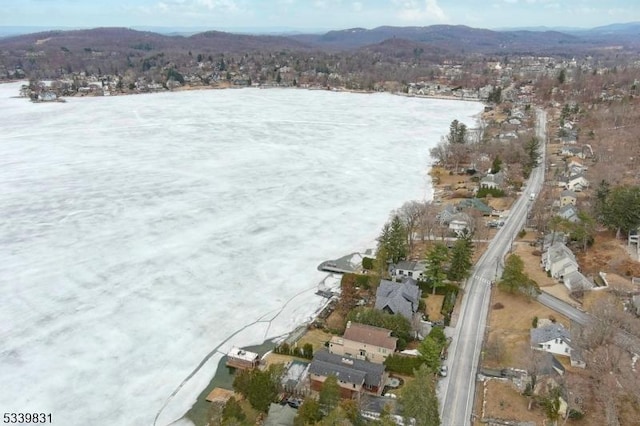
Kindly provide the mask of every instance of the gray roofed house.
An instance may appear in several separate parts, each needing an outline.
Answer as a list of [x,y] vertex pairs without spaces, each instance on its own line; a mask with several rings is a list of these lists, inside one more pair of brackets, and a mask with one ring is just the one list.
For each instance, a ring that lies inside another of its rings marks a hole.
[[576,207],[572,204],[567,204],[560,208],[557,214],[560,217],[573,223],[579,222],[580,220],[578,216],[578,211]]
[[386,280],[381,280],[380,284],[376,292],[376,297],[375,308],[386,311],[392,314],[397,314],[403,316],[411,321],[418,308],[421,292],[415,280],[406,277],[401,284]]
[[543,243],[542,252],[547,251],[552,244],[556,242],[566,243],[567,237],[565,233],[561,232],[553,231],[553,232],[546,234],[543,239]]
[[489,188],[494,189],[501,188],[504,182],[504,175],[501,171],[494,174],[488,173],[480,182],[480,188]]
[[548,247],[548,249],[543,253],[541,263],[545,271],[550,272],[552,277],[561,280],[570,292],[582,290],[589,290],[594,287],[593,283],[586,278],[579,270],[579,266],[573,253],[563,242],[557,241]]
[[490,215],[493,213],[493,209],[484,203],[484,202],[477,198],[473,198],[469,199],[464,199],[457,205],[458,209],[471,209],[476,210],[480,212],[484,215]]
[[593,289],[594,285],[591,281],[580,272],[576,270],[563,275],[562,277],[562,281],[565,286],[570,292],[579,291],[589,290]]
[[437,214],[437,218],[441,226],[442,225],[448,225],[450,220],[454,215],[458,213],[458,211],[456,207],[450,204],[444,206],[443,210],[442,210]]
[[546,271],[550,272],[553,278],[560,279],[566,274],[578,270],[578,265],[575,256],[569,248],[565,246],[565,244],[561,242],[554,242],[542,256],[542,265]]
[[316,352],[308,370],[312,384],[312,389],[317,390],[321,387],[325,379],[330,376],[335,376],[338,381],[339,386],[342,388],[341,393],[343,397],[352,397],[357,393],[362,391],[380,395],[383,389],[386,379],[385,366],[381,364],[377,364],[366,361],[330,353],[325,349]]
[[570,357],[571,365],[576,367],[585,368],[585,363],[578,348],[572,347],[571,336],[569,331],[561,323],[553,323],[546,326],[535,328],[530,330],[530,342],[532,349],[543,351],[554,354],[566,356]]

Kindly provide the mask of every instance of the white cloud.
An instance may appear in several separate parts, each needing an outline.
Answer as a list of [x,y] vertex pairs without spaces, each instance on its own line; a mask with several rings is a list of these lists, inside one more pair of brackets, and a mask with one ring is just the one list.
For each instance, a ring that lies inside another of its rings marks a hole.
[[352,9],[356,12],[360,12],[362,11],[364,7],[362,2],[358,1],[352,3]]
[[397,16],[404,21],[415,22],[420,21],[443,22],[448,21],[448,19],[442,8],[438,4],[437,0],[426,0],[422,1],[416,0],[393,0],[393,3],[401,9],[397,12]]

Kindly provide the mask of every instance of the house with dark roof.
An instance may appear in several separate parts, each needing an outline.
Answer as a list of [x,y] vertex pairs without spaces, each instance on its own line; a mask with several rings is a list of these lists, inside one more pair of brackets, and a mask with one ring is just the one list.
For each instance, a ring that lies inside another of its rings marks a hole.
[[382,392],[387,378],[384,365],[366,361],[331,353],[324,349],[316,352],[308,370],[311,389],[315,391],[320,391],[324,382],[328,377],[332,376],[336,377],[340,390],[342,398],[347,399],[359,398],[362,393],[366,393],[379,396]]
[[504,181],[504,175],[502,171],[493,174],[489,173],[480,181],[480,188],[499,189],[503,187]]
[[342,337],[337,336],[333,336],[330,341],[328,349],[330,353],[368,361],[375,363],[382,364],[388,356],[394,353],[397,343],[397,338],[391,336],[391,330],[353,322],[349,321]]
[[416,281],[410,278],[406,278],[400,283],[398,283],[382,279],[376,293],[375,308],[393,314],[401,315],[411,321],[418,308],[421,292]]
[[571,365],[583,368],[585,367],[584,361],[579,350],[572,346],[571,337],[569,332],[561,323],[553,323],[548,325],[536,328],[530,329],[530,343],[532,349],[538,350],[558,355],[566,356],[571,358]]
[[471,198],[469,199],[465,199],[460,202],[457,206],[459,210],[474,210],[479,212],[485,216],[489,216],[493,213],[493,209],[486,204],[478,198]]
[[575,223],[579,222],[580,220],[578,216],[578,211],[574,204],[567,204],[560,208],[556,215],[570,222]]
[[569,356],[571,351],[571,340],[569,332],[561,323],[553,323],[546,326],[530,329],[530,342],[533,349],[539,350],[555,354]]
[[458,209],[454,206],[450,204],[444,206],[443,210],[440,211],[436,216],[441,226],[448,225],[451,219],[454,215],[458,213]]

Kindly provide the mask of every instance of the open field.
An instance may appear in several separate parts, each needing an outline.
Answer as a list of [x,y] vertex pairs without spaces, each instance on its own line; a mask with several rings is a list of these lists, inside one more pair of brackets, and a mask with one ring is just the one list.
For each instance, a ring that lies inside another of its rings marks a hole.
[[512,295],[495,288],[493,292],[488,322],[489,331],[487,341],[499,341],[502,347],[502,353],[501,360],[485,358],[482,362],[484,366],[492,368],[502,368],[507,367],[526,368],[526,356],[529,346],[529,332],[534,317],[542,318],[552,318],[568,327],[570,320],[545,307],[536,301],[532,301],[520,295]]

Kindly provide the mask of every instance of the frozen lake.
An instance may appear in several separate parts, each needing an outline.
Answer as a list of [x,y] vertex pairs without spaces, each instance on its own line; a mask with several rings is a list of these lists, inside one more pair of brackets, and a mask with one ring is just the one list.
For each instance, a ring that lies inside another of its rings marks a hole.
[[[54,425],[150,425],[164,405],[157,424],[164,425],[181,416],[212,377],[221,354],[233,345],[255,344],[287,332],[310,317],[324,301],[313,293],[324,275],[315,270],[320,261],[370,247],[391,211],[407,200],[431,198],[428,153],[456,118],[471,125],[483,106],[475,103],[319,91],[254,89],[186,92],[106,98],[71,98],[65,103],[34,104],[16,97],[19,84],[0,84],[0,281],[4,295],[0,300],[0,407],[6,412],[52,412]],[[168,397],[215,347],[220,351],[173,397]]]

